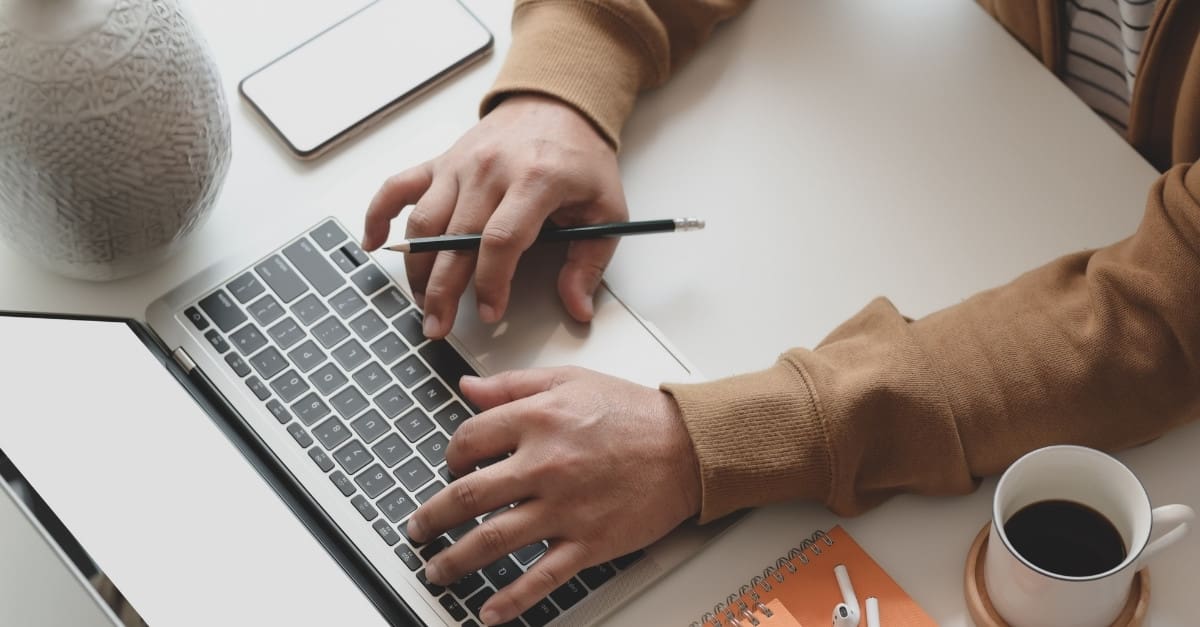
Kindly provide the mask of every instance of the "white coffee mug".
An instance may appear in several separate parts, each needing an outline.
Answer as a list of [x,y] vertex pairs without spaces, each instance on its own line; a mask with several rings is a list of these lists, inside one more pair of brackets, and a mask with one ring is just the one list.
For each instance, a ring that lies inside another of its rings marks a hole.
[[[1195,511],[1184,505],[1168,505],[1152,509],[1148,495],[1137,477],[1119,461],[1099,451],[1079,446],[1051,446],[1028,453],[1012,464],[1001,477],[994,496],[992,521],[985,560],[985,586],[993,606],[1011,627],[1095,627],[1111,625],[1127,601],[1134,575],[1157,553],[1185,535],[1188,521],[1195,519]],[[1065,576],[1042,569],[1017,552],[1005,532],[1005,523],[1025,506],[1048,500],[1066,500],[1084,505],[1106,517],[1119,533],[1127,550],[1123,561],[1107,571],[1088,576]]]

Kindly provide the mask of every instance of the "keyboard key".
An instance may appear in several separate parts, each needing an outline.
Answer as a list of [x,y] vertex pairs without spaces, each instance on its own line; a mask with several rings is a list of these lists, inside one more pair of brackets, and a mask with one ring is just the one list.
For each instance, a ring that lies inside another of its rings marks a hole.
[[597,565],[583,570],[578,575],[591,590],[595,590],[614,576],[617,572],[613,567],[606,563],[602,563]]
[[[309,389],[308,383],[294,370],[289,370],[270,382],[271,386],[284,402],[288,403],[294,400]],[[298,415],[304,412],[297,411]],[[305,422],[306,425],[311,423]]]
[[331,353],[345,371],[351,371],[357,368],[365,362],[370,357],[365,348],[358,342],[354,340],[350,340],[337,348]]
[[432,479],[434,475],[427,465],[417,457],[413,457],[407,462],[401,465],[394,473],[408,491],[413,492]]
[[240,303],[245,304],[255,297],[262,293],[264,289],[261,283],[249,271],[230,282],[227,286],[229,290]]
[[316,389],[326,396],[339,389],[348,382],[347,378],[333,363],[327,363],[309,375],[310,380]]
[[237,331],[230,335],[230,340],[242,355],[249,355],[257,351],[267,345],[268,341],[253,324],[248,324]]
[[467,610],[453,596],[445,595],[439,598],[439,602],[451,617],[455,620],[461,620],[467,617]]
[[327,405],[314,393],[310,393],[291,406],[291,410],[301,421],[304,425],[309,426],[328,415],[330,411]]
[[461,423],[471,416],[460,402],[455,401],[434,415],[434,419],[448,434],[453,435]]
[[331,260],[343,273],[351,273],[359,266],[343,250],[339,249],[333,251],[329,256]]
[[416,510],[416,505],[410,496],[402,489],[396,489],[386,495],[378,501],[378,507],[382,510],[384,514],[391,522],[395,523],[407,516]]
[[217,352],[222,354],[229,350],[229,346],[221,335],[214,329],[210,329],[204,336]]
[[301,372],[308,372],[325,361],[326,357],[325,353],[311,340],[306,341],[288,353],[289,359],[299,368]]
[[375,498],[395,485],[395,481],[390,474],[386,472],[382,466],[378,464],[374,464],[356,477],[356,481],[360,487],[369,498]]
[[245,380],[247,386],[256,397],[258,400],[263,401],[270,397],[271,393],[269,389],[261,380],[254,376],[252,376]]
[[387,325],[377,314],[372,311],[368,310],[353,320],[350,325],[357,335],[364,341],[369,341],[376,337],[387,330]]
[[308,290],[303,281],[279,255],[273,255],[255,267],[255,272],[262,278],[281,301],[288,304]]
[[350,335],[349,331],[334,317],[330,316],[312,328],[312,333],[325,348],[332,348],[345,339]]
[[340,250],[344,251],[354,262],[360,266],[369,262],[370,260],[369,256],[359,247],[357,243],[350,241],[341,246]]
[[484,577],[498,589],[508,585],[517,579],[523,573],[511,558],[504,556],[482,569]]
[[526,546],[512,553],[513,557],[523,565],[527,566],[547,551],[547,545],[543,542],[538,542]]
[[188,307],[184,312],[184,316],[188,319],[196,330],[201,331],[205,330],[209,325],[208,321],[200,312],[196,307]]
[[645,550],[638,550],[617,558],[612,561],[612,563],[618,570],[625,570],[641,559],[645,556]]
[[426,340],[423,330],[422,323],[423,317],[417,310],[413,309],[406,312],[393,321],[393,326],[404,338],[411,346],[418,346]]
[[494,590],[485,586],[484,588],[467,599],[465,602],[466,607],[478,618],[482,607],[494,594]]
[[281,354],[273,347],[269,347],[250,357],[250,363],[258,374],[265,379],[272,378],[286,367],[287,363]]
[[414,550],[406,544],[402,543],[394,548],[395,553],[410,570],[414,572],[422,567],[422,563]]
[[483,578],[478,572],[473,571],[463,577],[449,586],[452,594],[460,599],[465,599],[485,584]]
[[363,294],[370,296],[385,286],[388,285],[389,281],[385,274],[374,264],[367,264],[350,278]]
[[383,520],[379,519],[374,522],[372,526],[376,532],[385,542],[389,547],[399,543],[400,537],[397,531]]
[[366,521],[371,521],[378,517],[378,513],[372,504],[365,498],[361,495],[356,495],[351,499],[351,503],[360,514]]
[[326,450],[332,450],[347,440],[351,435],[349,430],[341,421],[332,416],[313,429],[313,433],[321,443]]
[[356,491],[353,482],[340,471],[335,471],[330,475],[330,479],[343,495],[348,497]]
[[309,326],[329,313],[328,309],[320,299],[313,294],[309,294],[292,305],[291,310],[300,320],[304,324]]
[[287,427],[287,431],[302,448],[306,448],[312,445],[313,441],[310,435],[298,424],[292,423]]
[[447,531],[447,534],[453,541],[457,542],[471,530],[478,526],[478,524],[473,518],[460,525]]
[[346,288],[329,299],[329,304],[338,315],[343,319],[347,319],[360,311],[366,307],[366,302],[360,297],[356,291],[351,288]]
[[427,411],[431,411],[443,404],[451,399],[450,393],[446,386],[436,379],[431,379],[413,391],[413,395]]
[[440,595],[445,591],[444,587],[429,582],[425,575],[425,571],[423,570],[417,573],[417,577],[419,581],[427,590],[431,595],[436,596]]
[[341,243],[348,237],[335,221],[331,219],[323,223],[309,234],[313,239],[322,249],[327,251]]
[[430,374],[430,370],[425,365],[416,355],[411,355],[391,368],[392,373],[406,388],[410,388],[424,379]]
[[434,428],[433,422],[419,409],[413,409],[396,422],[396,426],[410,442],[415,442],[428,433]]
[[551,593],[550,597],[558,606],[564,610],[571,608],[586,597],[588,593],[587,588],[576,578],[572,578]]
[[352,441],[334,453],[335,461],[349,474],[354,475],[373,460],[371,453],[364,448],[362,444],[356,441]]
[[467,620],[459,627],[479,627],[478,623],[477,623],[473,620]]
[[[369,444],[380,438],[389,431],[390,426],[377,411],[371,410],[352,422],[351,426],[363,441]],[[366,407],[366,400],[352,386],[346,389],[355,393],[359,402],[359,410]],[[335,396],[333,401],[336,408],[339,402]],[[344,390],[338,396],[345,394]]]
[[278,401],[273,399],[266,404],[268,409],[280,424],[286,424],[291,421],[293,415]]
[[389,382],[390,379],[382,367],[375,363],[371,363],[357,372],[353,376],[354,380],[363,390],[367,394],[373,394]]
[[426,502],[445,487],[445,485],[439,481],[434,481],[415,495],[416,500],[422,504]]
[[224,357],[226,362],[238,377],[244,377],[250,373],[250,368],[241,357],[237,353],[231,352]]
[[389,468],[393,467],[409,455],[413,449],[397,434],[392,433],[373,446],[372,450],[382,463]]
[[282,349],[286,350],[290,348],[305,337],[303,329],[291,317],[287,317],[268,329],[267,333]]
[[444,465],[439,467],[437,471],[438,476],[446,483],[448,484],[454,480],[455,478],[451,473],[448,465]]
[[458,352],[453,346],[444,340],[438,340],[423,346],[418,352],[436,373],[460,395],[459,382],[463,375],[477,375],[476,371]]
[[[348,420],[362,413],[369,405],[365,396],[352,385],[348,385],[329,399],[330,403],[337,412],[344,418]],[[383,425],[383,428],[386,432],[387,426],[380,417],[379,423]],[[371,413],[375,413],[373,409]]]
[[402,311],[410,305],[409,301],[395,286],[390,288],[371,299],[372,304],[382,313],[384,317],[390,319]]
[[385,365],[389,365],[404,355],[409,350],[395,333],[389,333],[371,344],[370,348],[374,353]]
[[543,627],[549,623],[559,615],[559,611],[549,599],[543,599],[520,616],[531,627]]
[[307,239],[301,239],[284,248],[282,252],[295,266],[298,271],[308,280],[319,294],[326,296],[342,286],[346,280]]
[[451,544],[445,537],[439,536],[417,550],[420,556],[427,562]]
[[267,294],[247,307],[251,316],[262,326],[268,326],[283,315],[284,311],[275,298]]
[[327,453],[316,446],[308,450],[308,455],[322,471],[327,472],[334,468],[334,463]]
[[401,413],[413,405],[412,399],[398,386],[393,385],[375,397],[375,403],[383,412],[389,418],[394,418]]
[[445,450],[448,443],[448,439],[440,433],[435,433],[416,446],[418,450],[431,466],[436,467],[442,464],[445,460]]

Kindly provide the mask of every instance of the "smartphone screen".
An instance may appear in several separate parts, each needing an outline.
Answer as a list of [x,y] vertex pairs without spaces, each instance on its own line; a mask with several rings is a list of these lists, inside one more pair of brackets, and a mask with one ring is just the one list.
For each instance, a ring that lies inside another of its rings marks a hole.
[[316,156],[473,60],[486,56],[492,45],[492,34],[458,0],[377,0],[242,80],[240,94],[255,108],[298,156],[305,158]]

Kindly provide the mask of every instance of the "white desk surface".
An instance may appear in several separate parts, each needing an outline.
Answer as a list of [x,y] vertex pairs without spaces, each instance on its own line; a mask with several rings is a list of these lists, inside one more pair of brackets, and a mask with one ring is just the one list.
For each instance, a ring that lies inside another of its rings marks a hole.
[[[635,309],[659,326],[704,373],[717,376],[764,367],[789,345],[811,346],[875,295],[887,295],[909,316],[925,315],[1064,253],[1111,242],[1134,231],[1155,171],[969,0],[759,0],[746,14],[718,32],[708,47],[665,87],[645,96],[626,130],[622,164],[630,207],[637,218],[695,215],[710,222],[702,234],[626,240],[609,272],[609,282]],[[177,256],[149,274],[110,284],[79,283],[50,276],[0,247],[0,308],[95,313],[140,317],[147,303],[228,250],[266,246],[330,213],[358,225],[368,200],[385,176],[439,153],[474,123],[478,98],[489,85],[508,46],[509,3],[467,0],[496,35],[496,54],[334,154],[312,164],[294,161],[236,96],[236,80],[364,3],[269,0],[202,0],[190,4],[222,70],[233,120],[234,160],[217,210]],[[969,624],[962,600],[962,570],[967,546],[987,520],[993,479],[972,495],[958,498],[900,497],[859,518],[841,521],[814,504],[792,504],[758,510],[714,545],[611,618],[611,625],[687,624],[812,531],[839,522],[943,625]],[[1182,502],[1198,508],[1200,426],[1194,425],[1121,457],[1143,477],[1155,503]],[[1200,571],[1200,539],[1193,535],[1154,563],[1151,626],[1194,624],[1189,594]]]

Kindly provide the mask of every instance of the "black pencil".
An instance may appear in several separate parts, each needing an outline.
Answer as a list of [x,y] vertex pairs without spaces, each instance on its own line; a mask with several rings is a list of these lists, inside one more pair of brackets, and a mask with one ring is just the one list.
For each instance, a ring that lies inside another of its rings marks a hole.
[[[704,228],[704,220],[685,218],[679,218],[564,227],[547,227],[542,229],[535,242],[553,242],[614,237],[629,235],[681,231],[698,230]],[[478,250],[482,238],[481,234],[466,234],[462,235],[447,235],[403,240],[395,244],[383,247],[384,250],[408,253],[415,253],[451,250]]]

